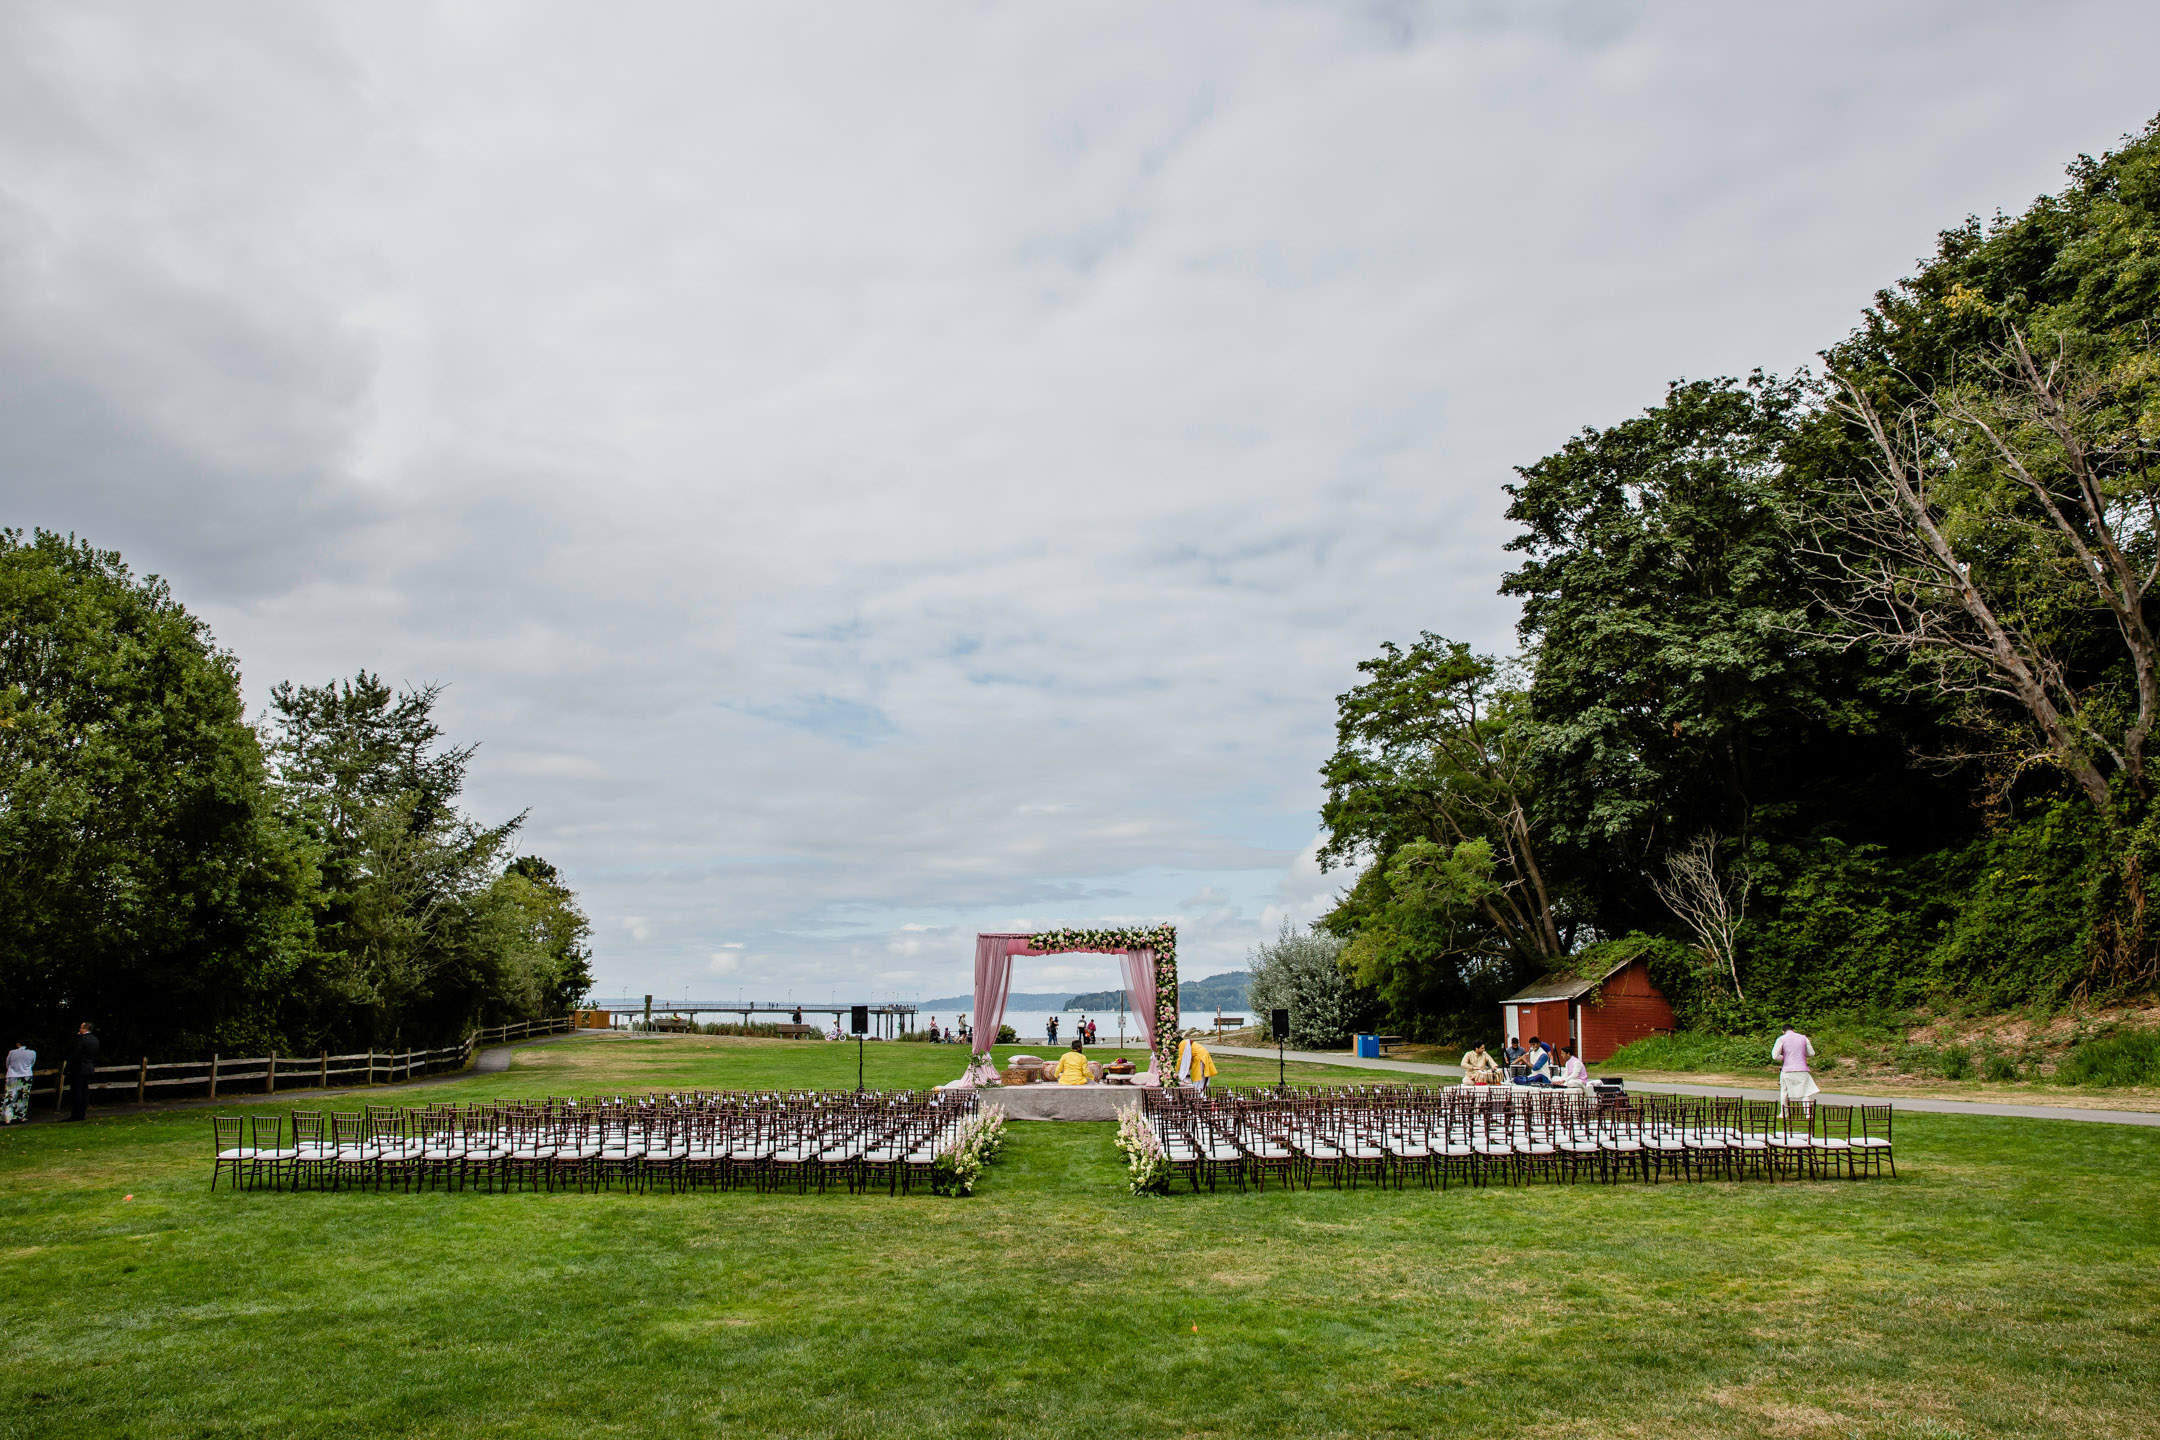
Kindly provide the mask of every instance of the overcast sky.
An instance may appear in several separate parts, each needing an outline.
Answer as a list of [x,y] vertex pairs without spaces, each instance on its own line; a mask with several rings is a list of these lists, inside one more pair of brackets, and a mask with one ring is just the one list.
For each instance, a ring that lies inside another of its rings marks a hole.
[[[524,846],[559,863],[591,912],[601,991],[809,999],[920,998],[965,989],[975,929],[1177,919],[1187,975],[1230,969],[1284,918],[1309,921],[1342,882],[1311,862],[1335,697],[1379,644],[1429,630],[1507,648],[1514,609],[1498,597],[1508,469],[1657,400],[1669,379],[1803,365],[1965,214],[2018,209],[2159,109],[2160,7],[2144,4],[1072,4],[100,4],[0,4],[0,475],[6,523],[76,532],[165,577],[240,658],[252,710],[276,681],[352,674],[440,684],[452,736],[482,742],[468,798],[483,819],[531,809]],[[1022,966],[1017,989],[1112,984],[1109,960]]]

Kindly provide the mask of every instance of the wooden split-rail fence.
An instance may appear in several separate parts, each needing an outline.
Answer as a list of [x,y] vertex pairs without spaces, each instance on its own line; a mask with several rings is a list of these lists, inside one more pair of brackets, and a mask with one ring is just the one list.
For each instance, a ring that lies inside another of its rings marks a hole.
[[[207,1060],[152,1063],[145,1058],[134,1063],[96,1066],[91,1078],[93,1104],[101,1092],[131,1092],[134,1103],[146,1103],[156,1091],[158,1098],[216,1098],[240,1093],[273,1094],[291,1090],[395,1083],[422,1075],[466,1069],[479,1047],[569,1031],[573,1021],[566,1017],[479,1029],[454,1046],[408,1051],[368,1051],[337,1055],[324,1051],[312,1056],[211,1057]],[[39,1082],[51,1076],[51,1106],[62,1108],[70,1080],[66,1065],[33,1071],[33,1097],[39,1093]]]

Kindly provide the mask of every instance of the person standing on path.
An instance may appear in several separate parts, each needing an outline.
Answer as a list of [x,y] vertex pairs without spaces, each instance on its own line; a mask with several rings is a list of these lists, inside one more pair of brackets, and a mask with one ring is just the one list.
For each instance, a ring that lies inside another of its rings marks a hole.
[[1820,1089],[1812,1077],[1809,1061],[1816,1053],[1810,1038],[1788,1024],[1773,1046],[1771,1058],[1781,1063],[1779,1116],[1787,1115],[1791,1104],[1796,1101],[1802,1104],[1804,1114],[1811,1118],[1813,1099]]
[[5,1089],[0,1094],[0,1124],[26,1123],[29,1117],[30,1093],[37,1052],[29,1048],[27,1041],[22,1041],[5,1056]]
[[96,1068],[101,1046],[90,1022],[84,1020],[79,1027],[70,1064],[71,1077],[71,1120],[79,1122],[86,1120],[90,1085]]

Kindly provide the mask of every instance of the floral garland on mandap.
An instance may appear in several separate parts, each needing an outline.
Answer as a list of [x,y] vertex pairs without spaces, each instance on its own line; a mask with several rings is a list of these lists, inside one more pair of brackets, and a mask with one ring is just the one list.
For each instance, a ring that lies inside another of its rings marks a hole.
[[1029,935],[1030,949],[1045,953],[1152,951],[1155,958],[1155,995],[1156,1071],[1166,1077],[1174,1064],[1180,1019],[1175,924],[1166,923],[1146,928],[1079,929],[1067,928]]

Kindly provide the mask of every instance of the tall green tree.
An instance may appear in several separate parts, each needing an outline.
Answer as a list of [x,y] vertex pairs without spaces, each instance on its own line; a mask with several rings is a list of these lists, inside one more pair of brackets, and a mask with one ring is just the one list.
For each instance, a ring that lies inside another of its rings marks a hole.
[[436,688],[396,690],[364,671],[352,680],[316,686],[282,684],[273,691],[268,723],[279,786],[293,821],[311,835],[321,857],[322,882],[315,914],[316,948],[291,1021],[317,1042],[446,1040],[501,1006],[516,981],[517,932],[496,884],[522,815],[490,827],[466,817],[457,806],[472,747],[445,747],[435,716]]
[[1529,719],[1517,666],[1427,632],[1406,651],[1392,644],[1359,667],[1370,679],[1338,698],[1337,747],[1325,767],[1323,866],[1362,862],[1363,873],[1323,925],[1349,941],[1340,963],[1363,985],[1375,992],[1394,1023],[1415,1034],[1457,1034],[1465,1016],[1515,978],[1545,967],[1568,951],[1576,921],[1544,868],[1532,822],[1536,728]]
[[0,1005],[16,1025],[54,1042],[85,1018],[99,1024],[113,1053],[191,1054],[260,1044],[276,1035],[275,1007],[306,955],[312,870],[306,844],[280,822],[255,734],[243,719],[236,664],[157,577],[137,577],[115,553],[45,532],[0,531]]
[[563,1015],[588,995],[592,985],[589,921],[555,866],[538,856],[522,856],[513,860],[493,887],[516,937],[517,952],[514,969],[519,978],[514,999],[526,1014]]
[[1744,383],[1728,379],[1673,383],[1662,403],[1605,430],[1586,430],[1553,455],[1519,469],[1508,514],[1525,528],[1509,546],[1528,558],[1502,580],[1502,592],[1522,599],[1521,635],[1536,664],[1528,704],[1538,729],[1536,820],[1600,934],[1672,931],[1676,918],[1650,882],[1670,883],[1671,864],[1716,836],[1718,866],[1765,866],[1778,846],[1826,829],[1857,841],[1926,849],[1969,831],[1962,797],[1911,766],[1911,751],[1933,733],[1937,713],[1913,702],[1896,661],[1825,638],[1783,504],[1783,454],[1804,411],[1804,388],[1757,374]]

